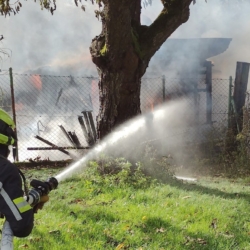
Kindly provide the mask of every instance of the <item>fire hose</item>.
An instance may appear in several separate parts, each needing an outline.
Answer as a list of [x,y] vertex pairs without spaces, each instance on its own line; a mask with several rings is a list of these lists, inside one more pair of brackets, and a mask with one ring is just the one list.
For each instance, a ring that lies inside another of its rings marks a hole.
[[[51,192],[49,191],[56,189],[58,185],[58,182],[56,178],[52,177],[46,181],[32,180],[30,183],[32,189],[29,191],[27,196],[25,196],[26,201],[35,209],[35,208],[39,203],[42,196],[47,195]],[[1,245],[0,249],[3,250],[13,250],[13,240],[14,236],[9,223],[8,221],[5,221],[2,230],[2,234]]]

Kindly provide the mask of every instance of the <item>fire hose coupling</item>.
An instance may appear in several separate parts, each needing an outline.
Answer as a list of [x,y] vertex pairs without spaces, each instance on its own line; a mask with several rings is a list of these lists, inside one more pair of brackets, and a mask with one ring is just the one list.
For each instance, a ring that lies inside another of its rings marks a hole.
[[48,195],[52,189],[53,190],[56,189],[58,185],[58,182],[56,178],[52,177],[45,181],[46,182],[42,181],[33,179],[30,183],[30,185],[34,188],[30,190],[28,194],[28,199],[26,200],[30,203],[29,204],[34,206],[35,205],[40,201],[40,197],[44,195]]
[[28,194],[28,200],[27,200],[30,204],[32,206],[36,205],[40,200],[40,196],[39,192],[35,189],[31,189]]

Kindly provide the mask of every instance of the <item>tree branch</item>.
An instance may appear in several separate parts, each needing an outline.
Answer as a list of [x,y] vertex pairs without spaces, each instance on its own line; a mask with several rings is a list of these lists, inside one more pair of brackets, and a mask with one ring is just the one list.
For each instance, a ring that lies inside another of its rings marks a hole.
[[[0,0],[0,15],[4,15],[5,17],[8,15],[14,14],[14,15],[18,14],[22,6],[20,0],[16,0],[16,2],[12,3],[11,4],[9,0]],[[56,9],[56,0],[40,0],[40,5],[42,9],[47,9],[53,16],[53,14]],[[35,1],[36,3],[36,0]]]
[[150,59],[166,40],[180,25],[186,22],[189,18],[190,10],[189,12],[189,7],[193,0],[161,0],[163,4],[163,9],[160,14],[152,24],[148,28],[143,27],[140,34],[140,38],[141,49],[145,59]]

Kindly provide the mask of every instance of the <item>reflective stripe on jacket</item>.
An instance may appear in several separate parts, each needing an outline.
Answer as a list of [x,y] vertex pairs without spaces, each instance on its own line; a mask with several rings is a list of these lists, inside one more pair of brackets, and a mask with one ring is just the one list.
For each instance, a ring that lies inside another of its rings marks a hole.
[[32,208],[24,198],[25,197],[22,197],[16,198],[12,201],[10,197],[6,191],[3,187],[3,185],[0,181],[0,193],[5,201],[9,208],[12,212],[14,216],[17,221],[22,220],[21,212],[22,213],[23,213],[31,209],[33,209]]
[[8,113],[1,109],[0,110],[0,119],[3,121],[13,129],[15,129],[15,125],[13,120]]
[[15,140],[13,139],[15,138],[9,137],[0,133],[0,144],[10,145],[14,144]]

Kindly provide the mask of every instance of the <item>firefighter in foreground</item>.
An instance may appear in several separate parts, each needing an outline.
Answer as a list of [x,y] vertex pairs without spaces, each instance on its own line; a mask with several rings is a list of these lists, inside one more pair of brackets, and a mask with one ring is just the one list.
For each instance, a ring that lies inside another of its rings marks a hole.
[[50,190],[56,188],[57,184],[51,187],[48,182],[42,182],[34,180],[31,184],[34,188],[28,192],[24,176],[16,166],[10,162],[7,158],[10,152],[9,147],[11,145],[15,147],[17,140],[15,130],[15,125],[12,119],[4,110],[0,109],[0,209],[1,217],[6,219],[8,221],[14,236],[19,237],[27,237],[32,231],[34,223],[34,213],[43,207],[44,203],[48,201],[48,194]]

